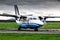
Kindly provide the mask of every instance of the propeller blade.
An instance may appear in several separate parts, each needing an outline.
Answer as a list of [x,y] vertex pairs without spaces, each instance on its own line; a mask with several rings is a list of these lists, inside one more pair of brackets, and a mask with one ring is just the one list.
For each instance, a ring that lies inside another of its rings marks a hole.
[[20,20],[21,15],[19,14],[19,10],[17,5],[14,5],[15,11],[15,13],[18,18],[16,18],[17,21],[19,17]]
[[16,5],[14,5],[16,17],[17,15],[19,17],[20,16],[18,6]]

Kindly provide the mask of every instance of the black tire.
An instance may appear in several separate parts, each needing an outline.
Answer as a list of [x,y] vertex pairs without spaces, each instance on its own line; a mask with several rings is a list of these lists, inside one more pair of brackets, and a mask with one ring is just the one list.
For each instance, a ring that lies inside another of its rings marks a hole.
[[20,28],[19,26],[18,31],[21,31],[21,27]]
[[38,28],[34,28],[34,31],[38,31]]

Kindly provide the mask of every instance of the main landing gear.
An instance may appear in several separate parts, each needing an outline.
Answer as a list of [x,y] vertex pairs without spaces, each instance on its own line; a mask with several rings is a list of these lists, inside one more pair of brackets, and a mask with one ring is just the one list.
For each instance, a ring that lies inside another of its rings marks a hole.
[[38,28],[34,28],[34,31],[38,31]]
[[21,27],[20,28],[19,26],[18,31],[21,31]]

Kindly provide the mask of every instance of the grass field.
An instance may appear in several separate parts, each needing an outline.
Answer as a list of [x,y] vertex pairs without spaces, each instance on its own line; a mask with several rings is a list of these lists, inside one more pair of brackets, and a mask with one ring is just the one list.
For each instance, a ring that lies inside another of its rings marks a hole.
[[48,22],[42,27],[40,28],[49,29],[60,29],[60,22]]
[[0,22],[0,29],[4,29],[11,28],[18,28],[17,24],[14,22]]
[[[60,22],[48,22],[42,27],[40,28],[43,29],[43,28],[46,29],[60,29]],[[18,28],[17,24],[14,22],[0,22],[0,29],[12,28]]]
[[[60,34],[17,34],[13,33],[11,34],[7,33],[3,34],[5,33],[0,33],[0,40],[60,40]],[[48,22],[42,27],[40,28],[49,29],[60,29],[60,22]],[[13,28],[18,28],[15,22],[0,22],[0,29]]]
[[0,40],[60,40],[60,34],[16,34],[12,33],[14,34],[0,34]]

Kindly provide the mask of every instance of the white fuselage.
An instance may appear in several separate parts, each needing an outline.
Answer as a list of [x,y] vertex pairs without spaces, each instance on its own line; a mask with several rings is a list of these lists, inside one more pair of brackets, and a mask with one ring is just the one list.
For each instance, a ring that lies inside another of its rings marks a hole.
[[26,20],[21,19],[19,20],[20,19],[16,20],[16,22],[18,25],[19,26],[24,23],[29,24],[33,23],[37,24],[42,25],[45,23],[37,17],[39,16],[27,16]]

